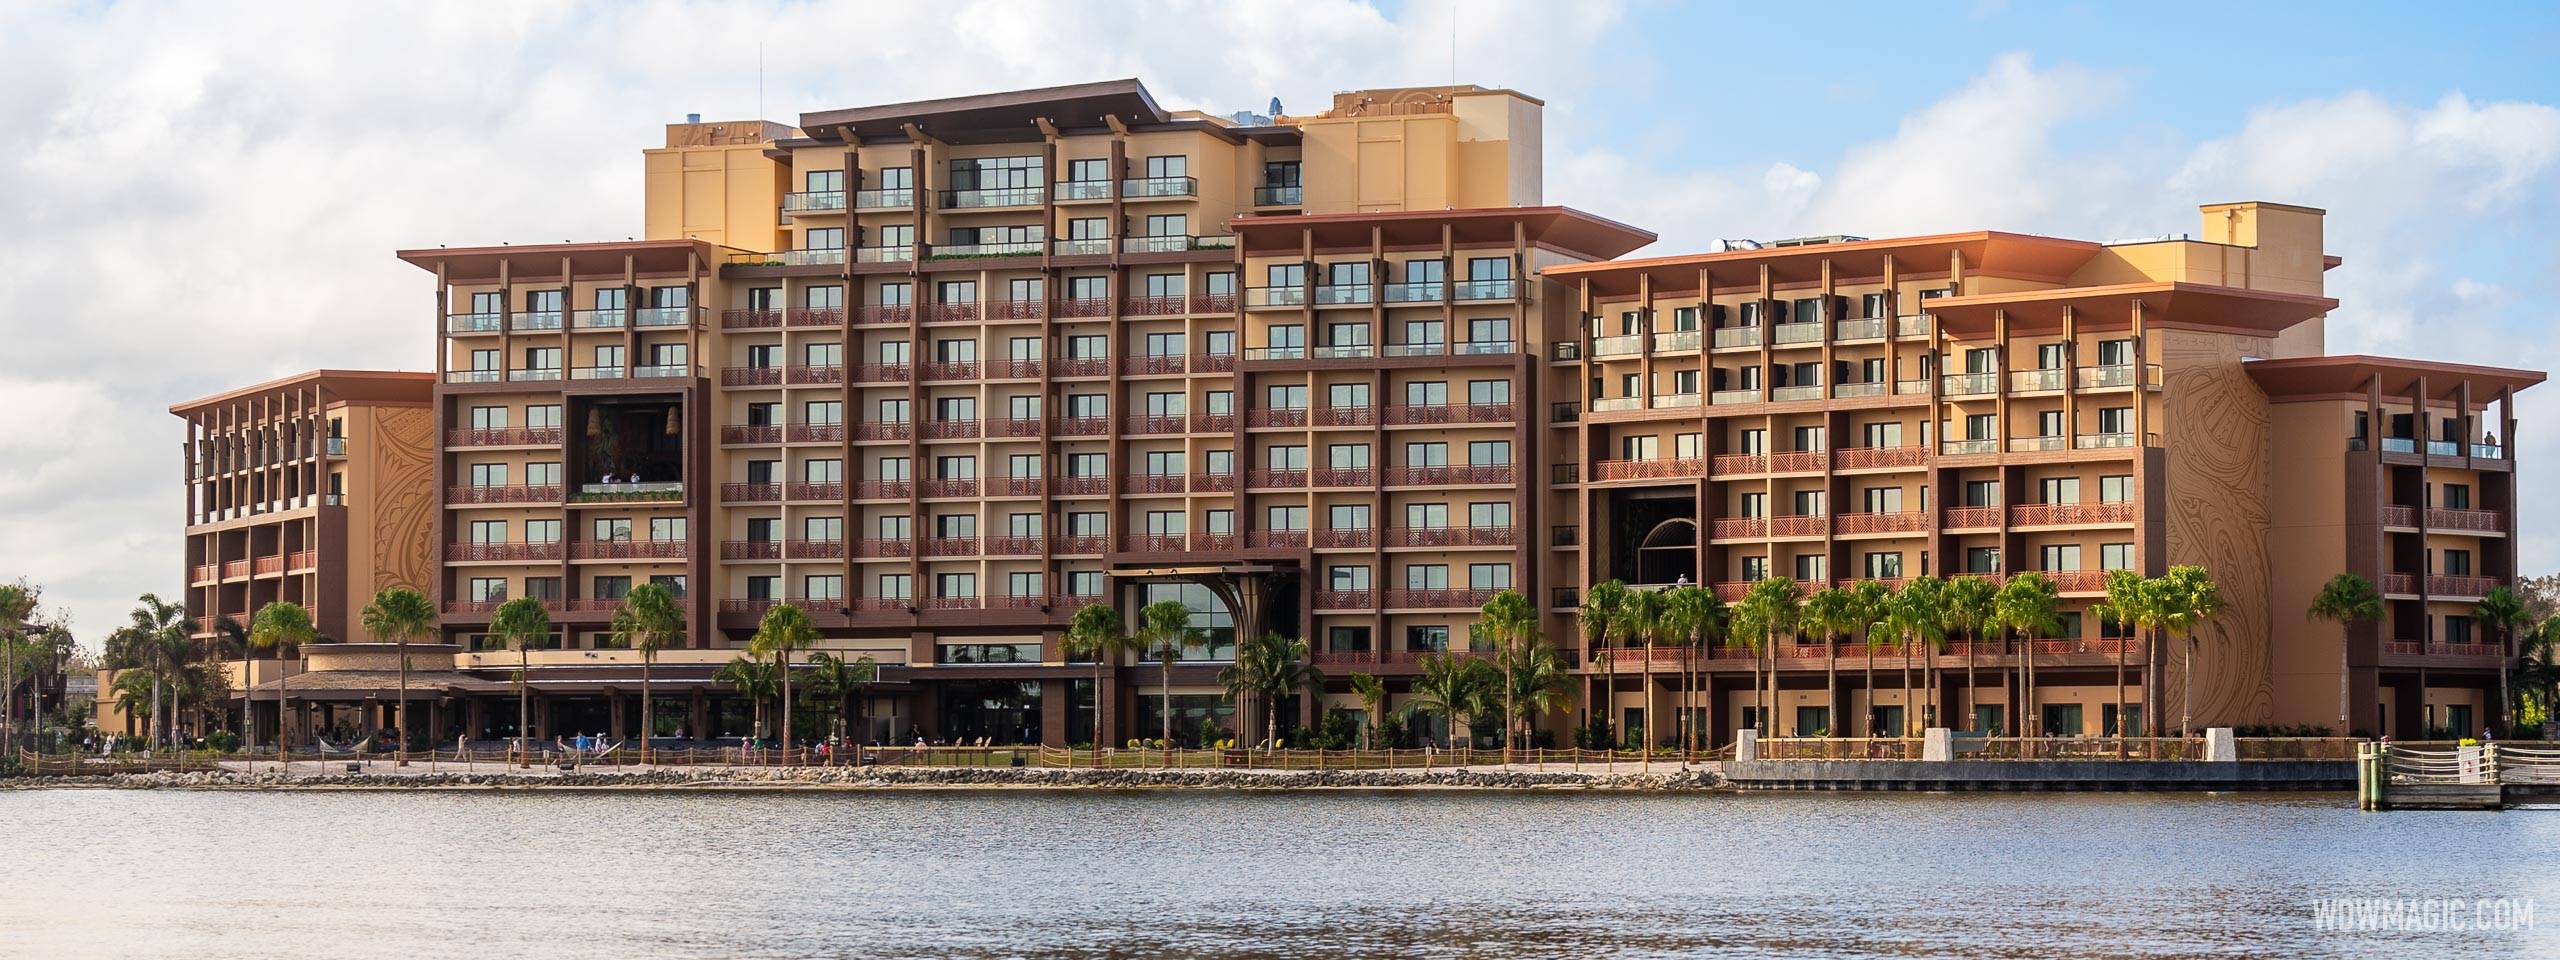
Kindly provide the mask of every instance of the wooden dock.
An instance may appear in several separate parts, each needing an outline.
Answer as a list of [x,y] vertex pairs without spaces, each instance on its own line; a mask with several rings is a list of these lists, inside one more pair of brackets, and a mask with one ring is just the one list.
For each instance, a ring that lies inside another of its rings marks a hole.
[[2359,807],[2368,810],[2502,810],[2516,805],[2560,800],[2560,746],[2525,742],[2501,744],[2467,742],[2373,743],[2360,747],[2357,762]]

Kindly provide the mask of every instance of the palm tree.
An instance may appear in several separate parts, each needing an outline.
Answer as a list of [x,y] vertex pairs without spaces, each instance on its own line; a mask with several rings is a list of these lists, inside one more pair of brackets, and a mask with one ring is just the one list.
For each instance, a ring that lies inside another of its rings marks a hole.
[[2341,672],[2339,704],[2339,735],[2346,736],[2353,729],[2350,717],[2350,653],[2353,631],[2358,625],[2380,622],[2385,612],[2381,596],[2372,583],[2359,575],[2341,572],[2325,583],[2306,612],[2307,619],[2337,623],[2341,630]]
[[1722,637],[1729,612],[1718,596],[1711,590],[1699,585],[1676,585],[1665,591],[1664,616],[1669,623],[1668,638],[1682,650],[1681,696],[1675,731],[1680,734],[1684,751],[1694,751],[1697,746],[1696,724],[1691,720],[1695,710],[1689,705],[1696,692],[1695,668],[1691,655],[1702,646]]
[[1160,737],[1166,751],[1171,750],[1170,666],[1188,649],[1205,645],[1207,638],[1191,626],[1191,612],[1178,600],[1167,599],[1148,604],[1140,610],[1140,637],[1142,644],[1160,664]]
[[[1911,662],[1914,650],[1933,650],[1944,637],[1943,593],[1945,581],[1926,575],[1909,580],[1885,603],[1871,630],[1883,633],[1902,650],[1904,681],[1902,737],[1912,736],[1915,720],[1926,723],[1921,711],[1912,709]],[[1924,663],[1921,680],[1928,682],[1929,667]]]
[[2560,711],[2560,615],[2545,619],[2525,633],[2515,668],[2515,681],[2520,695],[2531,695],[2539,701],[2539,716],[2547,734],[2555,722],[2555,711]]
[[1851,588],[1854,614],[1863,649],[1864,671],[1864,691],[1868,700],[1863,728],[1865,737],[1876,736],[1876,713],[1873,662],[1875,654],[1883,645],[1875,626],[1893,595],[1893,589],[1876,580],[1863,580]]
[[[1942,626],[1946,635],[1964,634],[1967,644],[1965,690],[1969,715],[1972,702],[1977,700],[1974,647],[1993,616],[1996,595],[2001,588],[1982,577],[1961,577],[1947,582],[1943,593]],[[2019,657],[2019,678],[2025,682],[2028,656]],[[1972,724],[1970,716],[1962,718],[1961,729],[1971,730]],[[1939,726],[1958,727],[1940,715]],[[1933,683],[1931,689],[1934,698],[1938,685]]]
[[2225,610],[2225,600],[2206,568],[2196,565],[2173,566],[2164,577],[2164,592],[2160,599],[2164,615],[2164,625],[2173,633],[2186,633],[2185,656],[2182,666],[2181,738],[2189,737],[2192,718],[2192,669],[2197,645],[2196,634],[2202,625],[2213,621]]
[[775,696],[777,673],[773,664],[750,651],[726,662],[715,672],[714,681],[727,685],[749,699],[751,707],[751,725],[750,740],[761,736],[764,731],[765,704]]
[[1536,718],[1541,714],[1565,709],[1571,705],[1574,695],[1574,682],[1570,670],[1554,648],[1540,643],[1518,646],[1505,657],[1513,662],[1506,665],[1504,672],[1509,678],[1506,696],[1521,712],[1520,727],[1533,738]]
[[820,637],[805,611],[793,604],[782,603],[768,609],[749,644],[750,652],[774,657],[777,665],[781,721],[781,743],[786,762],[795,736],[791,722],[791,660],[793,652],[812,646]]
[[[1737,606],[1734,616],[1735,632],[1751,645],[1754,652],[1756,724],[1767,735],[1775,736],[1781,728],[1771,717],[1777,706],[1777,683],[1774,652],[1777,638],[1797,630],[1802,614],[1803,590],[1792,577],[1776,576],[1753,583]],[[1768,684],[1765,704],[1760,697],[1760,658],[1763,654],[1768,657]]]
[[251,647],[275,650],[278,667],[278,719],[276,740],[280,768],[290,771],[287,761],[286,711],[287,689],[283,661],[288,647],[297,649],[317,639],[317,633],[308,611],[299,604],[285,601],[272,601],[258,610],[253,616],[249,631]]
[[[1815,592],[1805,600],[1803,619],[1806,625],[1820,632],[1828,654],[1841,636],[1860,627],[1863,619],[1857,595],[1847,588],[1829,587]],[[1825,656],[1829,669],[1826,681],[1826,716],[1838,702],[1836,667],[1836,656]],[[1840,720],[1832,716],[1827,722],[1826,736],[1839,736]]]
[[164,602],[151,592],[140,596],[130,615],[139,666],[148,671],[151,682],[152,723],[147,729],[147,741],[164,745],[175,741],[175,709],[162,710],[165,680],[174,678],[179,663],[185,659],[189,645],[183,604]]
[[[2033,658],[2035,638],[2060,633],[2061,626],[2057,585],[2041,571],[2026,571],[2010,578],[1993,593],[1973,629],[1991,631],[2004,637],[2012,633],[2018,634],[2022,641],[2019,676],[2021,696],[2019,710],[2032,709],[2027,703],[2034,685],[2031,667],[2025,666]],[[2124,727],[2119,706],[2119,732]],[[2122,687],[2120,681],[2117,688],[2120,700]],[[1961,582],[1984,582],[1976,579]]]
[[1369,721],[1362,733],[1364,748],[1375,749],[1374,733],[1383,722],[1389,693],[1385,682],[1377,676],[1356,672],[1350,675],[1351,688],[1361,700]]
[[1250,693],[1262,701],[1264,720],[1257,742],[1272,742],[1276,749],[1276,702],[1293,690],[1321,691],[1323,678],[1322,672],[1307,662],[1307,644],[1302,640],[1283,637],[1275,632],[1267,632],[1260,637],[1240,644],[1234,661],[1220,671],[1218,679],[1232,700],[1241,700],[1243,694]]
[[852,709],[862,687],[877,680],[878,663],[868,655],[850,660],[822,651],[813,654],[810,660],[810,676],[804,694],[816,702],[832,704],[836,709],[835,737],[847,743],[854,742],[848,731],[855,719]]
[[1078,609],[1072,616],[1069,627],[1062,638],[1062,646],[1069,655],[1093,657],[1094,663],[1093,698],[1094,702],[1093,741],[1097,767],[1100,763],[1104,746],[1103,723],[1105,705],[1103,697],[1105,670],[1121,656],[1135,647],[1116,608],[1103,603],[1089,603]]
[[1578,623],[1594,656],[1602,660],[1606,694],[1594,699],[1605,729],[1614,728],[1611,722],[1615,708],[1614,666],[1616,657],[1608,650],[1611,635],[1622,621],[1630,590],[1624,582],[1614,578],[1594,585],[1586,592],[1577,614]]
[[530,732],[529,711],[529,650],[537,645],[547,643],[551,634],[551,625],[547,613],[538,597],[524,596],[505,601],[492,615],[489,631],[491,637],[519,654],[519,667],[512,680],[519,697],[519,721],[516,740],[516,749],[520,757],[525,755]]
[[642,668],[640,738],[641,763],[645,765],[651,762],[650,738],[654,735],[654,716],[651,683],[654,661],[661,650],[682,640],[684,632],[683,613],[674,592],[662,584],[653,582],[631,587],[610,623],[615,640],[640,655]]
[[2521,597],[2508,586],[2500,585],[2492,588],[2474,607],[2474,616],[2483,625],[2498,632],[2501,646],[2499,729],[2512,737],[2513,715],[2513,697],[2508,680],[2508,672],[2503,665],[2514,658],[2516,634],[2531,622],[2532,618]]
[[2123,742],[2131,727],[2124,687],[2131,640],[2156,592],[2148,588],[2146,579],[2128,568],[2109,571],[2105,586],[2107,599],[2090,607],[2090,615],[2102,622],[2114,624],[2120,636],[2117,645],[2114,701],[2117,709],[2116,739],[2118,756],[2122,756],[2125,748]]
[[405,751],[410,741],[406,713],[409,662],[407,648],[412,639],[436,629],[438,618],[436,609],[424,593],[408,587],[392,587],[379,591],[374,600],[361,611],[361,625],[378,640],[387,638],[396,644],[399,660],[397,705],[395,711],[395,730],[398,741],[397,760],[405,765]]
[[1647,759],[1659,740],[1657,733],[1661,727],[1655,707],[1655,686],[1653,682],[1654,647],[1663,632],[1664,597],[1661,589],[1632,590],[1621,610],[1620,634],[1642,642],[1644,652],[1641,673],[1641,701],[1644,719],[1644,730],[1627,732],[1636,736],[1638,748],[1646,751]]
[[1453,750],[1455,730],[1461,719],[1471,720],[1485,711],[1485,702],[1500,679],[1494,667],[1484,659],[1446,653],[1428,653],[1421,660],[1422,673],[1413,682],[1407,706],[1408,715],[1436,715],[1445,718],[1448,724],[1443,746]]
[[1539,613],[1522,593],[1506,589],[1498,593],[1481,607],[1479,619],[1470,631],[1471,638],[1482,637],[1492,642],[1496,659],[1504,670],[1503,713],[1505,722],[1502,746],[1506,765],[1513,761],[1513,745],[1524,731],[1518,730],[1519,715],[1515,696],[1520,682],[1514,669],[1524,664],[1524,658],[1516,655],[1517,649],[1540,644]]

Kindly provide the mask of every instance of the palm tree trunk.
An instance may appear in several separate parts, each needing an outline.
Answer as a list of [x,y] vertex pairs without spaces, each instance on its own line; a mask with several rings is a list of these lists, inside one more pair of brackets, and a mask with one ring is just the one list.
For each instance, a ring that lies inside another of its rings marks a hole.
[[654,732],[651,689],[650,691],[651,671],[654,658],[654,651],[643,651],[642,663],[643,668],[640,727],[640,753],[642,765],[647,766],[651,761],[650,737]]
[[1095,673],[1092,694],[1093,701],[1092,738],[1096,770],[1101,767],[1104,744],[1103,727],[1103,683],[1105,651],[1101,648],[1104,644],[1098,644],[1095,653]]
[[1909,737],[1911,733],[1913,716],[1916,712],[1912,708],[1914,686],[1912,682],[1911,667],[1911,647],[1907,640],[1901,643],[1898,651],[1901,655],[1902,689],[1901,706],[1904,710],[1904,716],[1896,734],[1897,737]]
[[1161,746],[1169,762],[1171,746],[1170,695],[1170,682],[1169,675],[1171,656],[1159,656],[1160,672],[1160,730]]
[[1862,688],[1867,700],[1867,709],[1863,718],[1866,722],[1861,725],[1865,736],[1872,737],[1876,735],[1873,722],[1875,702],[1873,646],[1865,646],[1864,667],[1864,680]]
[[[152,700],[152,714],[147,740],[156,743],[162,742],[160,731],[166,721],[166,715],[161,708],[163,669],[155,669],[153,673]],[[12,654],[10,683],[13,697],[15,684],[14,667],[15,658]]]
[[2127,656],[2127,640],[2119,637],[2115,681],[2114,700],[2118,709],[2116,721],[2116,750],[2119,760],[2125,755],[2125,740],[2129,732],[2129,727],[2124,690]]
[[1973,711],[1971,708],[1977,699],[1977,686],[1975,638],[1968,638],[1966,650],[1966,700],[1969,708],[1967,714],[1959,718],[1961,722],[1960,729],[1970,732],[1974,731]]
[[1646,713],[1645,730],[1640,745],[1642,749],[1642,769],[1649,771],[1652,749],[1657,739],[1655,735],[1660,726],[1655,701],[1652,674],[1654,643],[1649,635],[1644,643],[1645,661],[1642,672],[1642,701]]
[[408,660],[406,652],[407,638],[405,634],[398,640],[397,651],[400,660],[397,702],[395,717],[395,732],[398,742],[395,752],[396,765],[406,765],[405,751],[409,739],[406,725],[407,715]]
[[2190,734],[2192,716],[2191,712],[2192,696],[2192,666],[2196,643],[2194,633],[2189,633],[2185,647],[2185,657],[2182,665],[2181,718],[2180,735],[2183,740]]
[[777,651],[778,674],[780,679],[780,719],[781,725],[779,742],[782,750],[782,756],[787,763],[793,740],[791,723],[790,666],[788,648]]
[[1836,647],[1838,635],[1826,630],[1825,637],[1826,684],[1826,697],[1824,702],[1826,718],[1825,737],[1837,737],[1839,724],[1838,710],[1839,706]]
[[519,725],[517,741],[518,745],[519,763],[526,763],[528,754],[529,718],[529,679],[526,675],[529,669],[529,653],[523,644],[519,643],[520,666],[517,680],[519,689]]

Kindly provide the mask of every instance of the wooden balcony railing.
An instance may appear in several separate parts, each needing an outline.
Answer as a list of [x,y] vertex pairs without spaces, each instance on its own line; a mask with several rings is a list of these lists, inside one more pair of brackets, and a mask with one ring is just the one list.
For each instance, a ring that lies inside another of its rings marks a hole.
[[728,503],[774,502],[781,499],[783,485],[775,483],[723,483],[721,489],[721,501]]
[[1602,460],[1595,464],[1594,479],[1598,481],[1676,478],[1696,478],[1704,475],[1706,462],[1698,458],[1659,458],[1630,460]]
[[556,485],[519,485],[457,486],[447,488],[446,500],[450,504],[558,503],[564,498],[564,487]]
[[461,543],[446,544],[445,559],[456,562],[501,562],[556,561],[562,558],[562,544],[557,541],[531,543],[525,542]]
[[1840,535],[1893,533],[1924,533],[1929,531],[1931,515],[1925,511],[1891,513],[1847,513],[1836,515],[1833,530]]
[[2130,523],[2136,520],[2135,505],[2130,502],[2110,502],[2104,503],[2054,504],[2027,504],[2010,507],[2010,523],[2016,526],[2034,526],[2113,523]]
[[586,540],[571,544],[572,559],[686,559],[689,554],[689,540]]
[[1385,529],[1383,543],[1385,547],[1509,547],[1517,544],[1516,531],[1512,526],[1469,526],[1465,527],[1391,527]]
[[1419,466],[1388,467],[1384,483],[1392,486],[1507,485],[1515,482],[1515,472],[1511,464],[1485,464],[1481,465]]
[[1947,509],[1944,514],[1944,526],[1951,529],[1994,527],[1999,526],[2001,515],[2001,507],[1961,507]]
[[446,446],[451,447],[512,446],[557,446],[564,442],[564,431],[560,428],[515,427],[511,428],[461,428],[446,430]]
[[735,424],[722,426],[721,442],[725,444],[776,444],[782,442],[783,427],[773,424]]

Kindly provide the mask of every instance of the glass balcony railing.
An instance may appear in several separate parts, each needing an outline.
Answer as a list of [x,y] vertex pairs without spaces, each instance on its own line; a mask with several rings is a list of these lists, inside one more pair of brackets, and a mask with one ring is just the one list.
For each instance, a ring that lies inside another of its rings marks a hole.
[[497,313],[464,313],[447,315],[446,331],[457,333],[488,332],[496,332],[502,329],[504,317]]
[[841,264],[845,262],[846,252],[843,247],[786,250],[775,252],[770,258],[786,266],[795,266]]
[[1303,187],[1296,185],[1266,185],[1255,188],[1254,201],[1257,206],[1297,206],[1303,203]]
[[1489,301],[1513,299],[1516,295],[1516,284],[1511,278],[1495,279],[1475,279],[1458,282],[1454,288],[1454,299],[1460,301]]
[[1183,197],[1197,196],[1198,191],[1197,182],[1194,178],[1183,176],[1179,177],[1149,177],[1123,180],[1121,184],[1124,197],[1129,199]]
[[1052,252],[1058,256],[1108,255],[1111,248],[1111,241],[1107,238],[1076,238],[1052,240]]
[[1443,299],[1446,285],[1438,281],[1412,281],[1386,284],[1383,289],[1385,302],[1394,303],[1437,302]]
[[1108,180],[1077,180],[1057,182],[1054,186],[1055,199],[1061,202],[1109,199],[1113,194],[1113,182]]
[[1838,341],[1856,341],[1880,339],[1884,338],[1886,321],[1882,318],[1864,318],[1838,321],[1835,325],[1834,339]]
[[822,213],[835,213],[845,211],[846,197],[844,191],[808,191],[788,193],[783,198],[782,211],[787,214]]
[[1942,376],[1942,393],[1952,397],[1989,395],[1997,392],[1998,373],[1980,373],[1952,374]]
[[1653,345],[1655,352],[1690,352],[1700,349],[1702,340],[1702,332],[1693,330],[1658,333],[1653,335]]
[[855,209],[863,210],[908,208],[915,205],[915,190],[907,188],[860,190],[853,195]]
[[532,311],[517,313],[511,318],[509,326],[512,330],[527,331],[558,330],[562,328],[564,318],[560,310]]
[[[912,262],[915,257],[915,247],[911,245],[893,245],[856,248],[855,255],[856,263],[893,263]],[[842,263],[841,256],[833,262]]]
[[676,327],[692,325],[695,316],[693,308],[684,306],[643,307],[634,312],[632,323],[637,327]]
[[934,247],[934,256],[957,258],[1030,256],[1038,256],[1042,251],[1042,242],[1037,240],[1005,242],[945,245]]
[[1725,348],[1752,347],[1760,345],[1762,338],[1759,327],[1729,327],[1712,330],[1712,346],[1719,349]]
[[944,209],[969,209],[1032,206],[1041,204],[1045,195],[1042,187],[1018,187],[946,190],[941,192],[940,203]]
[[1371,289],[1366,283],[1320,285],[1314,288],[1313,302],[1319,305],[1367,304],[1371,302]]
[[1592,342],[1591,355],[1595,358],[1606,358],[1636,356],[1642,352],[1642,338],[1638,335],[1621,335],[1595,338]]
[[1818,322],[1776,323],[1772,328],[1771,340],[1773,344],[1793,344],[1817,342],[1822,339],[1823,325]]
[[2066,371],[2058,368],[2017,371],[2011,372],[2011,390],[2017,392],[2029,392],[2058,391],[2063,389]]
[[1307,304],[1307,293],[1305,288],[1297,286],[1264,286],[1247,288],[1245,306],[1253,307],[1301,306]]

